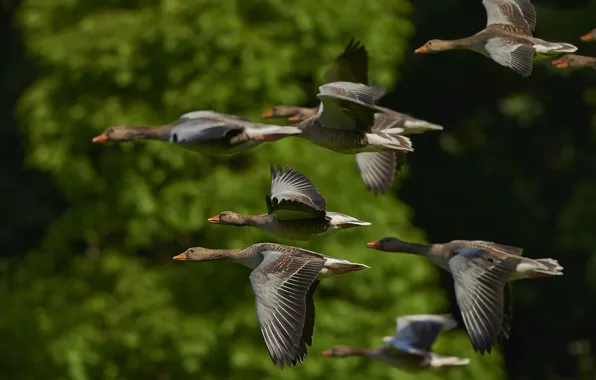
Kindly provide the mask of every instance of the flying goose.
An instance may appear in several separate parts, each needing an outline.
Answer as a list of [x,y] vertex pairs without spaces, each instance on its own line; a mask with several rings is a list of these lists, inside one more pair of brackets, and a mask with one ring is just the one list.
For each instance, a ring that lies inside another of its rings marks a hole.
[[268,213],[259,215],[243,215],[230,211],[225,211],[208,219],[211,224],[231,225],[239,227],[252,226],[283,237],[296,240],[308,240],[313,237],[322,235],[331,230],[337,230],[369,225],[371,224],[340,213],[326,211],[326,202],[311,181],[302,174],[289,167],[284,170],[279,164],[276,169],[272,164],[271,169],[271,183],[270,194],[266,196],[266,201]]
[[368,266],[324,255],[296,247],[270,243],[259,243],[240,249],[211,249],[199,247],[193,247],[174,257],[173,260],[192,260],[197,261],[230,260],[244,265],[254,270],[250,273],[250,281],[255,295],[257,316],[263,337],[273,363],[281,368],[303,362],[307,355],[307,345],[311,347],[315,321],[314,293],[321,280],[331,276],[362,270]]
[[509,281],[526,278],[548,277],[562,274],[563,267],[555,260],[550,258],[532,259],[522,257],[523,249],[485,241],[454,240],[443,244],[424,244],[410,243],[391,237],[367,243],[367,247],[389,252],[398,252],[422,255],[436,265],[450,272],[454,280],[456,299],[462,314],[463,320],[474,349],[482,354],[491,352],[492,347],[498,343],[499,336],[509,337],[509,320],[512,314],[509,305],[505,311],[505,288]]
[[194,111],[182,115],[179,120],[169,124],[155,127],[145,126],[114,126],[92,139],[93,143],[133,141],[143,139],[167,141],[187,149],[214,156],[231,154],[241,152],[259,145],[261,141],[252,140],[254,136],[269,136],[278,139],[291,134],[302,133],[299,129],[292,127],[279,127],[274,125],[253,123],[248,120],[237,116],[209,111]]
[[395,336],[388,336],[383,338],[385,345],[379,348],[364,348],[344,346],[336,346],[329,350],[323,351],[322,356],[330,357],[364,356],[382,362],[386,364],[409,372],[436,371],[448,369],[469,364],[469,359],[456,357],[444,356],[434,353],[431,348],[442,330],[449,330],[455,328],[457,323],[451,314],[442,314],[440,315],[409,315],[396,318],[397,328]]
[[500,65],[508,67],[523,77],[530,76],[533,66],[533,59],[537,59],[575,52],[578,48],[568,43],[555,43],[532,37],[536,24],[536,15],[534,7],[529,0],[482,0],[487,14],[487,24],[486,28],[472,36],[455,40],[431,40],[415,51],[415,53],[431,53],[459,49],[465,49],[475,51],[489,57]]

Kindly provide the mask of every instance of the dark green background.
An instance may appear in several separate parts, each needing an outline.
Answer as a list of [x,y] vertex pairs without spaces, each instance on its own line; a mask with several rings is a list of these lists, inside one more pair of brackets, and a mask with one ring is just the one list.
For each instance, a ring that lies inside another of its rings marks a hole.
[[[556,72],[548,61],[535,64],[533,75],[526,79],[471,51],[428,56],[413,55],[413,50],[431,38],[459,38],[484,28],[486,15],[480,0],[409,1],[405,0],[161,0],[3,0],[0,24],[0,137],[2,215],[0,277],[0,379],[208,379],[532,379],[549,380],[594,379],[596,256],[596,91],[594,71]],[[212,109],[254,118],[276,103],[316,105],[316,89],[329,62],[341,51],[351,36],[361,39],[370,53],[370,77],[390,89],[381,104],[446,127],[444,132],[413,136],[415,150],[391,195],[378,198],[365,191],[351,156],[338,155],[295,138],[265,145],[240,156],[213,159],[158,142],[97,146],[90,139],[112,124],[164,124],[194,109]],[[231,263],[173,263],[171,257],[191,246],[242,247],[259,241],[279,241],[257,230],[207,225],[206,218],[226,209],[247,213],[263,213],[271,162],[291,166],[309,176],[327,199],[329,209],[374,222],[372,226],[347,231],[301,246],[370,265],[372,269],[327,280],[318,288],[314,344],[304,365],[280,371],[272,365],[259,333],[247,269]],[[515,283],[513,337],[490,356],[475,355],[463,330],[442,335],[435,348],[438,352],[469,357],[472,365],[441,375],[410,375],[365,359],[325,359],[319,353],[336,344],[381,346],[381,336],[393,334],[395,315],[449,311],[453,298],[450,277],[421,258],[369,251],[363,243],[390,235],[418,241],[442,242],[454,239],[484,239],[524,247],[527,257],[556,257],[565,268],[565,276]],[[579,36],[596,26],[596,1],[534,1],[538,16],[537,37],[577,44],[580,54],[596,55],[596,45],[579,42]]]

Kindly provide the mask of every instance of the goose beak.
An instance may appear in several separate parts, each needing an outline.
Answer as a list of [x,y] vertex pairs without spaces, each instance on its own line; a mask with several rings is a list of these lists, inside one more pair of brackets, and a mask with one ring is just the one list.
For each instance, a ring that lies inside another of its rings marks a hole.
[[301,119],[299,115],[294,115],[296,116],[293,116],[287,119],[290,121],[301,121]]
[[593,37],[591,33],[587,33],[587,34],[581,36],[580,38],[581,40],[586,42],[589,41],[593,40]]
[[273,109],[269,110],[265,112],[261,115],[262,116],[260,117],[264,119],[271,118],[275,115],[273,115],[273,110],[271,110]]
[[219,215],[215,215],[217,216],[214,216],[208,219],[208,222],[212,224],[220,224],[220,220]]
[[413,52],[415,53],[427,53],[429,51],[427,47],[424,45],[420,47]]
[[93,143],[98,143],[105,142],[109,140],[109,138],[105,132],[99,135],[94,137],[92,140]]
[[321,356],[328,357],[332,356],[332,351],[330,350],[326,350],[321,353],[323,355]]
[[565,69],[569,67],[569,63],[565,61],[561,58],[558,59],[553,61],[552,60],[552,64],[556,66],[559,69]]
[[183,252],[183,253],[177,255],[173,257],[173,260],[188,260],[186,253],[187,252]]
[[380,243],[377,241],[373,241],[375,242],[369,242],[366,244],[368,249],[369,248],[380,249]]

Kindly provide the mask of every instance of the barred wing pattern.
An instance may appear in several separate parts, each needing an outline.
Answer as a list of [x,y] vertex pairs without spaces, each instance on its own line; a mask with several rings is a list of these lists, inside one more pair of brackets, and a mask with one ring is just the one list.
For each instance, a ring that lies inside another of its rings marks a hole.
[[[307,295],[325,263],[325,259],[293,256],[273,251],[266,251],[261,253],[266,257],[263,261],[250,275],[250,280],[255,294],[257,315],[263,337],[273,362],[282,368],[286,365],[294,365],[298,362],[302,362],[307,354],[306,345],[311,343],[312,331],[314,327],[314,310],[307,310],[307,307],[313,307],[312,301],[307,304]],[[309,321],[306,320],[308,314]]]

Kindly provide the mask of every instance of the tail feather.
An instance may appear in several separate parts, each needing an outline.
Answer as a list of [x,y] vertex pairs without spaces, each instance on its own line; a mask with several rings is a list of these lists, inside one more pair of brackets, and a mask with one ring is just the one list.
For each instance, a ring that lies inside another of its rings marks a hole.
[[332,273],[336,275],[343,274],[351,272],[358,271],[368,268],[371,268],[368,266],[363,264],[353,263],[348,264],[340,266],[331,267],[329,268]]
[[470,360],[466,358],[453,357],[443,356],[433,353],[431,357],[431,367],[436,368],[446,367],[459,366],[464,366],[469,364]]
[[578,48],[572,44],[560,42],[551,42],[540,39],[534,38],[533,41],[533,47],[537,55],[534,59],[543,59],[549,56],[558,55],[566,53],[572,53],[578,50]]
[[335,212],[326,212],[326,217],[330,218],[330,222],[331,226],[338,228],[343,229],[360,226],[367,226],[372,224],[370,222],[362,221],[350,216],[343,214]]
[[579,49],[575,46],[571,44],[567,43],[558,43],[556,44],[560,46],[555,50],[554,51],[558,53],[572,53],[578,50]]
[[392,128],[384,129],[382,132],[386,134],[394,136],[395,135],[399,135],[405,132],[405,129],[400,127],[394,127]]
[[367,137],[369,144],[386,148],[386,149],[402,151],[413,151],[412,144],[411,140],[407,137],[402,135],[396,134],[388,134],[384,132],[379,132],[377,133],[368,133]]
[[406,133],[412,134],[415,133],[420,133],[424,132],[428,130],[441,130],[445,129],[442,126],[428,122],[423,120],[413,119],[406,119],[404,126],[406,130]]
[[538,268],[533,271],[537,274],[532,277],[546,277],[554,275],[563,275],[562,271],[564,268],[560,265],[559,265],[558,261],[551,258],[545,258],[541,259],[534,259],[547,268]]

